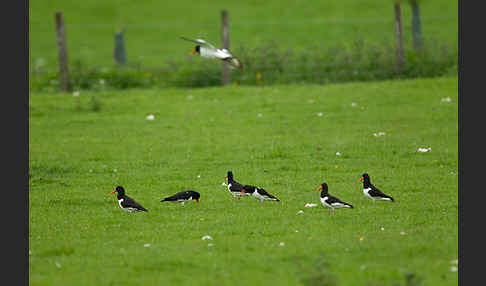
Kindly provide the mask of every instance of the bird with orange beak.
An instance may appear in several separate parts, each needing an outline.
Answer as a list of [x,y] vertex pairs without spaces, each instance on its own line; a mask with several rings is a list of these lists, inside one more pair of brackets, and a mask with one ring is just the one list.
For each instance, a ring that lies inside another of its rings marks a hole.
[[365,196],[373,200],[374,201],[378,200],[382,200],[394,202],[394,198],[390,196],[385,194],[377,188],[372,184],[371,185],[370,176],[366,173],[365,172],[359,180],[359,182],[363,181],[363,192]]
[[207,58],[216,58],[229,63],[231,67],[240,69],[241,70],[243,69],[243,65],[239,59],[232,55],[230,51],[226,49],[220,49],[216,48],[211,44],[201,39],[193,39],[181,37],[181,39],[197,43],[196,47],[188,54],[191,55],[198,54],[202,57]]
[[117,193],[117,197],[120,208],[128,212],[144,211],[147,212],[149,211],[146,209],[138,203],[133,199],[127,196],[123,187],[121,186],[117,186],[111,193],[110,191],[110,195],[116,193]]
[[320,198],[321,203],[328,208],[328,214],[329,216],[332,208],[333,212],[335,216],[335,209],[338,208],[352,208],[354,207],[350,204],[346,203],[342,201],[336,197],[332,196],[328,193],[328,187],[327,183],[322,183],[321,186],[316,189],[316,191],[321,191]]

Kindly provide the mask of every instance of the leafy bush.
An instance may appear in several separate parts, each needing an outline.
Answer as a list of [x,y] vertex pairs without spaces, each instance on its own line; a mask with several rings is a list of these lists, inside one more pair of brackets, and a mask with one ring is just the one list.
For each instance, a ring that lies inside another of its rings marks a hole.
[[[235,69],[231,72],[233,84],[248,85],[263,85],[297,83],[309,83],[320,84],[355,81],[371,81],[402,78],[433,77],[457,74],[457,45],[452,45],[446,42],[432,41],[424,44],[424,49],[420,52],[416,52],[411,49],[405,50],[405,63],[400,68],[397,64],[395,49],[388,43],[368,43],[358,38],[349,48],[340,45],[330,46],[317,45],[301,50],[283,49],[274,42],[268,42],[261,46],[252,48],[240,47],[232,52],[244,63],[243,71]],[[106,68],[86,68],[79,60],[72,65],[70,73],[70,85],[73,90],[102,89],[110,88],[115,89],[160,87],[205,87],[222,85],[221,76],[221,62],[193,56],[179,62],[169,61],[166,67],[156,68],[149,68],[138,65]],[[34,91],[59,91],[59,75],[57,71],[40,71],[36,69],[30,73],[30,89]]]

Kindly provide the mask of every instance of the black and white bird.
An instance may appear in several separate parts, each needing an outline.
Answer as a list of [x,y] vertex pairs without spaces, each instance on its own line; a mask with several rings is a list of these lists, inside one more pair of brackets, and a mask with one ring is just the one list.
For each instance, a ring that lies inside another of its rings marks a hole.
[[204,40],[200,39],[192,39],[184,37],[181,37],[181,39],[197,43],[195,47],[190,53],[190,55],[197,53],[202,57],[209,58],[215,58],[220,59],[229,63],[231,67],[237,68],[241,70],[243,69],[243,65],[239,59],[233,56],[229,50],[225,49],[220,49],[216,48],[211,44]]
[[320,196],[320,200],[322,204],[328,208],[328,215],[330,215],[331,208],[333,210],[334,216],[335,214],[335,209],[340,208],[352,208],[354,207],[350,204],[342,201],[336,197],[332,196],[328,193],[328,187],[327,183],[322,183],[320,187],[315,190],[317,191],[322,190]]
[[182,191],[174,195],[164,198],[161,202],[169,201],[172,202],[180,202],[182,207],[184,207],[184,203],[188,201],[195,200],[196,200],[196,204],[198,204],[200,196],[201,195],[197,192],[192,190],[185,190],[187,191]]
[[235,200],[238,196],[238,199],[240,199],[240,196],[248,195],[249,194],[242,193],[243,189],[243,185],[236,181],[234,179],[232,171],[228,171],[227,174],[226,178],[228,182],[227,187],[228,190],[233,196]]
[[133,199],[127,196],[123,187],[121,186],[117,186],[116,189],[111,192],[110,191],[110,195],[115,193],[116,191],[119,205],[122,209],[128,212],[141,211],[149,212],[148,211],[147,209],[146,209],[138,203]]
[[259,200],[262,206],[264,205],[264,201],[266,200],[275,201],[279,202],[280,200],[274,196],[270,194],[265,190],[262,188],[257,187],[250,185],[244,185],[243,188],[242,193],[246,194],[250,194],[254,198]]
[[391,196],[387,195],[382,192],[372,184],[371,183],[369,175],[365,172],[360,179],[359,180],[359,181],[363,181],[363,192],[365,196],[373,200],[373,201],[378,200],[382,200],[394,202],[394,200]]

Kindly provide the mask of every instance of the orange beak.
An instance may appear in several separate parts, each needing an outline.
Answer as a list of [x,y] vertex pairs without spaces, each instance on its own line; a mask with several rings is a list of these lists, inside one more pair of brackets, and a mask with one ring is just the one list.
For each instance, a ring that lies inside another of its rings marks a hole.
[[320,186],[320,187],[315,190],[317,191],[322,190],[322,186]]
[[196,49],[194,49],[188,54],[191,55],[192,55],[196,53],[197,52]]
[[361,177],[358,182],[361,182],[364,178],[365,177]]
[[116,190],[112,190],[114,191],[110,192],[110,195],[114,194],[114,193],[118,191]]

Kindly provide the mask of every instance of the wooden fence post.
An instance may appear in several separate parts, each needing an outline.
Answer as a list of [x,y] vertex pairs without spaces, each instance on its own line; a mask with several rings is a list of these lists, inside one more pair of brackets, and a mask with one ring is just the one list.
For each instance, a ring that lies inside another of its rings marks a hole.
[[418,0],[411,0],[410,2],[412,10],[412,30],[413,42],[414,48],[417,52],[422,51],[423,45],[422,41],[421,28],[420,10]]
[[115,33],[115,40],[114,57],[115,63],[119,65],[124,65],[127,63],[126,58],[125,46],[124,35],[124,29],[120,29],[120,31]]
[[[225,49],[230,49],[229,27],[229,18],[228,11],[224,10],[222,10],[221,15],[222,25],[221,23],[222,33],[222,48]],[[223,85],[227,85],[231,83],[231,71],[229,63],[223,60],[222,65],[222,81]]]
[[67,92],[69,89],[69,76],[68,72],[67,51],[66,44],[65,29],[63,13],[61,12],[56,12],[55,15],[57,38],[58,56],[59,60],[60,82],[62,91]]
[[395,17],[395,38],[396,42],[397,64],[398,68],[400,71],[402,67],[404,62],[403,35],[402,24],[402,11],[401,7],[402,7],[400,2],[396,2],[394,5]]

